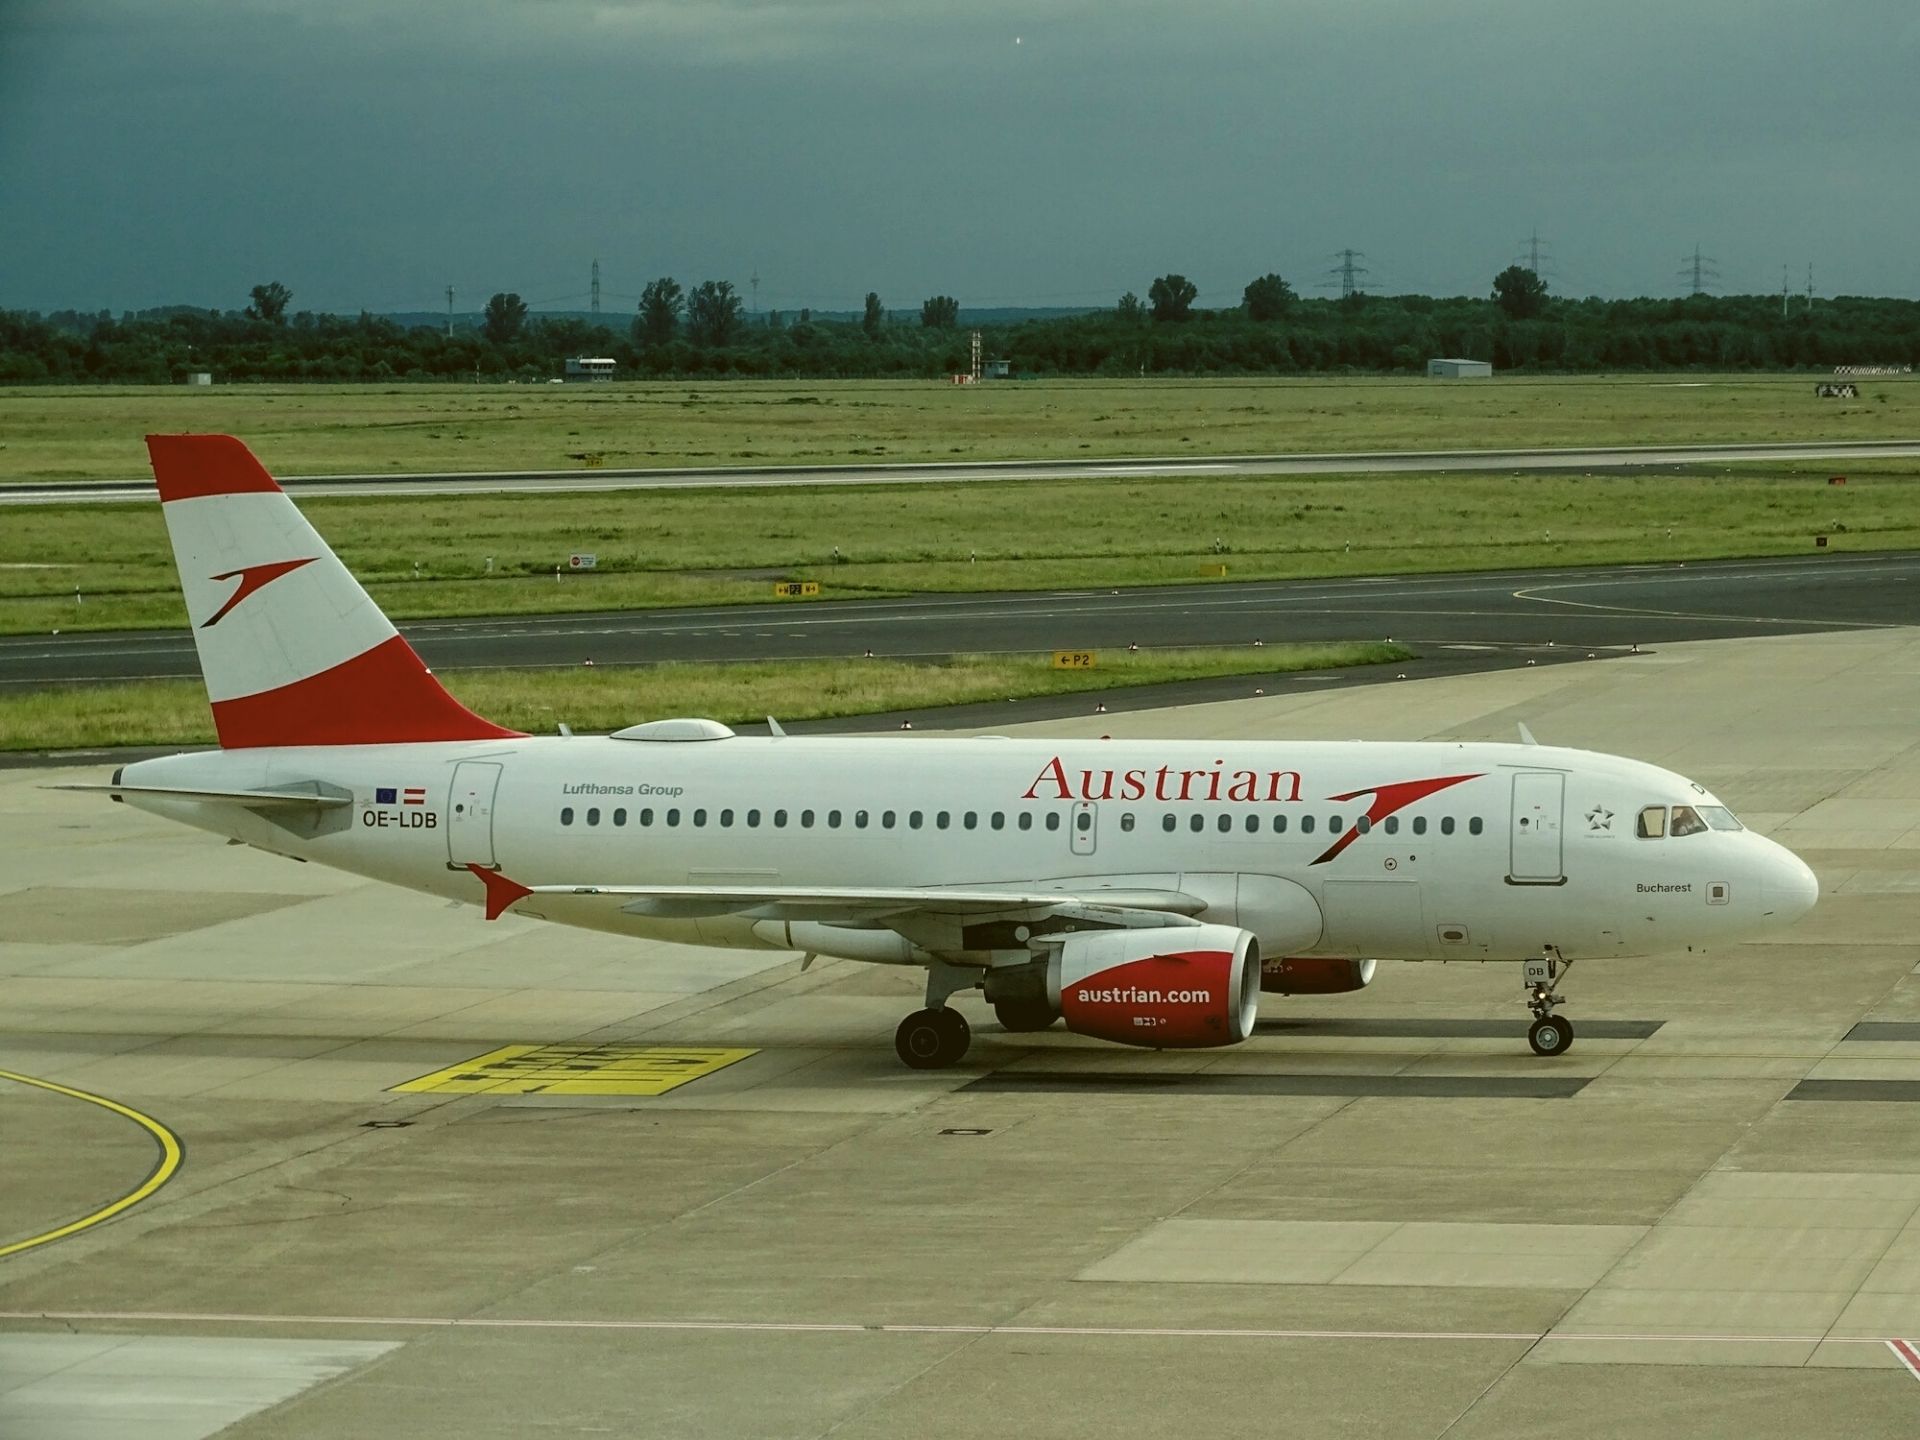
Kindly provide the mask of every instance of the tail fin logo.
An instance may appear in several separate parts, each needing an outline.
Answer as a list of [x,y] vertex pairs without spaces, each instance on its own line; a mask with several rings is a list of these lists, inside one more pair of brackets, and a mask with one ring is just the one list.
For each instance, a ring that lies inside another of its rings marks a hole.
[[210,628],[216,624],[244,600],[278,578],[313,562],[316,556],[299,559],[258,564],[208,577],[215,582],[238,579],[239,583],[228,599],[200,628]]

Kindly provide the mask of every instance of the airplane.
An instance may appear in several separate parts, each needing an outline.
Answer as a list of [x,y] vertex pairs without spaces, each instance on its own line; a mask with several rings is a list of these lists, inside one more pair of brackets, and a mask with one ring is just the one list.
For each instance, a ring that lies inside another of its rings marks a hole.
[[488,922],[511,914],[626,936],[924,969],[926,1002],[898,1025],[896,1054],[913,1069],[949,1068],[967,1054],[971,1030],[954,997],[978,989],[1006,1032],[1048,1029],[1157,1049],[1236,1045],[1253,1033],[1261,996],[1334,995],[1368,986],[1380,960],[1519,963],[1534,1053],[1561,1056],[1575,1040],[1560,983],[1574,961],[1666,953],[1731,942],[1793,923],[1819,898],[1814,873],[1789,850],[1749,830],[1703,785],[1630,758],[1528,743],[1089,740],[927,737],[749,737],[707,718],[656,718],[604,736],[528,736],[481,718],[448,693],[248,449],[228,435],[151,435],[147,440],[220,747],[124,764],[107,784],[70,785],[265,851],[480,906]]

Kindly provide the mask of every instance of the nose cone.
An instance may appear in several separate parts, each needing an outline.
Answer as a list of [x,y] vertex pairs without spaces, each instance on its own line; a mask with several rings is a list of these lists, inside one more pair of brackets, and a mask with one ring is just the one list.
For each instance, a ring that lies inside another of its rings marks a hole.
[[1812,870],[1797,856],[1783,847],[1777,846],[1762,885],[1764,905],[1769,920],[1776,925],[1790,925],[1810,911],[1819,898],[1819,883]]

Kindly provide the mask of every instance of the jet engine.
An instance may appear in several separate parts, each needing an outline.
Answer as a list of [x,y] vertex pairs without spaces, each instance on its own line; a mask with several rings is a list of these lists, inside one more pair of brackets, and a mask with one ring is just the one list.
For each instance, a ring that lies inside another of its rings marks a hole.
[[1372,981],[1376,968],[1376,960],[1335,957],[1276,957],[1265,960],[1261,965],[1260,988],[1265,992],[1292,995],[1310,995],[1344,993],[1362,989]]
[[1047,964],[1048,997],[1071,1031],[1103,1039],[1154,1048],[1200,1048],[1236,1044],[1251,1035],[1257,1014],[1261,970],[1257,941],[1250,932],[1230,926],[1203,925],[1137,930],[1128,929],[1078,933],[1068,936]]

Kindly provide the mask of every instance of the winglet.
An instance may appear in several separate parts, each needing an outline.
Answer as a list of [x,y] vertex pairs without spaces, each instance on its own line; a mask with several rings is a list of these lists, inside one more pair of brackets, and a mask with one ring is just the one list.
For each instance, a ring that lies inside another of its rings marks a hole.
[[771,736],[775,738],[784,738],[786,733],[775,717],[769,714],[766,718]]
[[533,893],[531,889],[495,871],[470,862],[466,867],[480,880],[485,888],[485,918],[489,921],[496,920],[515,903]]

